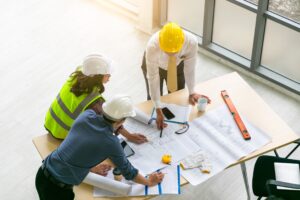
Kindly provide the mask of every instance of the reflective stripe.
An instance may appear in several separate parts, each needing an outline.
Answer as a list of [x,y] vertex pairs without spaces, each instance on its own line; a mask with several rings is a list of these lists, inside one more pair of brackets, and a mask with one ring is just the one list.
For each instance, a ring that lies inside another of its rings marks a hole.
[[60,126],[66,130],[68,130],[69,132],[70,128],[70,127],[64,123],[64,122],[60,120],[54,112],[52,108],[49,109],[49,110],[52,117]]
[[98,93],[94,92],[90,94],[77,106],[77,107],[74,112],[71,112],[64,103],[60,97],[60,94],[57,95],[57,101],[59,105],[66,115],[67,114],[71,119],[75,120],[86,106],[89,103],[100,94]]
[[73,114],[77,116],[76,117],[78,116],[87,105],[88,104],[95,98],[98,96],[99,96],[99,92],[93,92],[89,94],[78,106],[73,113],[75,113]]
[[71,118],[74,120],[75,120],[77,116],[73,115],[75,114],[71,112],[66,106],[63,102],[61,98],[60,97],[60,93],[59,93],[56,98],[59,105],[64,112],[66,114]]

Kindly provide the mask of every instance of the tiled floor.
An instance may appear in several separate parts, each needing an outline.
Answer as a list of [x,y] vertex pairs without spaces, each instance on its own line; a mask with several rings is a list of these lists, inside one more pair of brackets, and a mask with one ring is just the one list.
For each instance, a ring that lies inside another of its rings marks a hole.
[[[135,29],[134,24],[126,18],[109,12],[101,7],[93,0],[46,0],[42,1],[34,0],[23,1],[11,0],[0,3],[0,89],[2,95],[0,109],[0,125],[1,129],[0,152],[0,199],[10,200],[29,199],[38,199],[34,184],[35,174],[41,162],[40,158],[32,143],[32,138],[45,133],[43,126],[44,116],[50,104],[68,75],[80,64],[83,57],[90,53],[98,52],[103,53],[115,60],[118,68],[113,75],[111,81],[107,84],[105,96],[109,97],[117,93],[126,93],[132,96],[135,103],[144,101],[146,95],[144,81],[140,67],[143,52],[149,36]],[[220,199],[237,200],[244,199],[246,195],[240,170],[238,166],[224,171],[201,185],[196,187],[188,186],[183,187],[183,194],[179,196],[167,196],[158,197],[154,199]],[[293,99],[247,76],[241,76],[255,89],[272,109],[296,132],[300,133],[300,103]],[[201,82],[220,75],[232,72],[233,70],[202,54],[199,54],[198,65],[197,81]],[[247,164],[250,181],[254,161],[248,161]],[[280,154],[286,152],[292,147],[287,147],[279,150]],[[300,151],[293,155],[299,159]]]

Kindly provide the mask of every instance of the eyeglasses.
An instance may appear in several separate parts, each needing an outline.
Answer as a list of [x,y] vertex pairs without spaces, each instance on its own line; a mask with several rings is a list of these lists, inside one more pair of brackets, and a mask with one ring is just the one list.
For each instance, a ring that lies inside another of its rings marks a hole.
[[190,124],[187,123],[183,124],[182,128],[178,129],[180,130],[175,131],[175,134],[181,134],[186,133],[189,129],[189,125]]

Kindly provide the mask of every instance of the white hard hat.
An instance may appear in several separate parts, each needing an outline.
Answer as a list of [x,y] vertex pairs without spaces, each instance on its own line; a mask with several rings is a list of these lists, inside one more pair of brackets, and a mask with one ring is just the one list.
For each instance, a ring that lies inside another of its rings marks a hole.
[[118,121],[124,118],[130,117],[134,117],[136,114],[131,98],[128,96],[116,96],[111,100],[104,103],[102,107],[103,108],[103,112],[105,116],[114,121]]
[[99,74],[103,75],[107,74],[111,74],[113,69],[112,64],[112,60],[102,55],[98,54],[93,54],[89,55],[84,59],[82,69],[82,73],[87,76],[97,75]]

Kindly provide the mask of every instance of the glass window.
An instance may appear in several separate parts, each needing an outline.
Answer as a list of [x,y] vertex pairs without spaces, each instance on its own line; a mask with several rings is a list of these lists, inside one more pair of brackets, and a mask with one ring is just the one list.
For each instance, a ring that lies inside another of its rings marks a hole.
[[268,10],[269,10],[282,16],[293,20],[294,21],[298,23],[300,23],[300,0],[269,0],[269,5]]
[[169,0],[167,5],[168,9],[167,20],[170,21],[178,23],[180,26],[200,36],[203,36],[203,29],[204,7],[204,0]]
[[270,20],[267,20],[266,30],[265,33],[263,51],[261,63],[264,66],[270,69],[287,77],[300,83],[300,33],[290,29]]
[[258,0],[245,0],[256,5],[258,5]]
[[225,0],[217,0],[215,6],[214,22],[213,33],[213,42],[234,52],[246,58],[251,59],[252,47],[253,42],[255,25],[256,17],[255,13],[253,13],[235,4],[229,2]]

